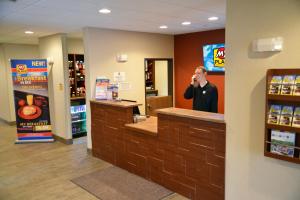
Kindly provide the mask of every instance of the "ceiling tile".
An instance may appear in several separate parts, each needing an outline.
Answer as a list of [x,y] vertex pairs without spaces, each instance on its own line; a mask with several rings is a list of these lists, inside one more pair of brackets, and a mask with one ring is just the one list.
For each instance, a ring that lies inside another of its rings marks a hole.
[[[226,0],[131,0],[32,0],[18,0],[14,2],[7,0],[0,0],[0,34],[3,36],[0,42],[11,41],[15,36],[15,41],[20,41],[21,36],[23,41],[32,41],[38,37],[61,32],[75,34],[76,30],[78,35],[82,35],[80,30],[84,27],[90,26],[95,27],[116,29],[156,33],[169,34],[175,34],[184,33],[222,28],[225,26],[225,8]],[[112,10],[112,14],[106,15],[98,13],[99,8],[108,8]],[[26,29],[30,29],[36,33],[29,38],[23,34]],[[206,19],[211,16],[218,16],[220,19],[216,22],[210,22]],[[192,22],[192,26],[182,26],[180,22],[188,20]],[[168,25],[168,29],[164,30],[157,28],[163,24]]]

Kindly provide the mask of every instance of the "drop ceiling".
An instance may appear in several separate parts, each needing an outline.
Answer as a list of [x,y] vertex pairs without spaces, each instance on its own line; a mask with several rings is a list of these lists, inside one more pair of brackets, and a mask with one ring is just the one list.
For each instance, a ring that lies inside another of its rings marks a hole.
[[[59,33],[67,33],[69,37],[82,37],[82,27],[94,27],[114,29],[135,31],[168,34],[179,34],[200,31],[219,29],[225,27],[225,0],[18,0],[14,1],[10,0],[0,0],[0,43],[21,43],[36,44],[38,41],[38,37]],[[102,8],[107,8],[113,11],[109,14],[105,15],[97,11]],[[212,16],[217,16],[220,20],[209,22],[208,18]],[[182,21],[190,21],[193,23],[188,26],[181,26]],[[169,29],[159,29],[159,25],[167,25]],[[29,30],[35,34],[27,35],[23,32]]]

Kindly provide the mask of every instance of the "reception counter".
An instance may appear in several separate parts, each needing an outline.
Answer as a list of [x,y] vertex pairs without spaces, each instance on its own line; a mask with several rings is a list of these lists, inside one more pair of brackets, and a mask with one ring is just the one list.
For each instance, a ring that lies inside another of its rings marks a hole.
[[140,176],[164,186],[173,191],[192,199],[219,200],[224,200],[225,176],[225,124],[223,115],[197,111],[175,108],[171,108],[161,109],[157,111],[157,117],[151,117],[139,123],[133,123],[133,108],[141,104],[129,102],[97,101],[91,101],[91,115],[92,151],[94,156],[104,160]]

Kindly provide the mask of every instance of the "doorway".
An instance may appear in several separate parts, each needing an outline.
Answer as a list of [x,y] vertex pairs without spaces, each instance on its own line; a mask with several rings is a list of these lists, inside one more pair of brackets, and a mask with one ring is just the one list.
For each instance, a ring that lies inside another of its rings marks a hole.
[[173,107],[173,59],[167,58],[146,58],[145,61],[145,100],[145,109],[146,115],[156,116],[156,110],[162,108]]

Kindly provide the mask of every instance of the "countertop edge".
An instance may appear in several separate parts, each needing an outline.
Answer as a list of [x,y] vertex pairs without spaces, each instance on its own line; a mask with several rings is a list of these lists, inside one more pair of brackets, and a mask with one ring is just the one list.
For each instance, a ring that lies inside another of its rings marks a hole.
[[[90,103],[94,103],[104,105],[114,106],[117,107],[128,108],[133,107],[140,106],[143,104],[137,103],[124,101],[120,101],[104,100],[98,100],[92,99],[94,100],[90,100]],[[128,105],[126,105],[120,103],[125,103],[124,102]]]
[[[224,124],[226,124],[224,119],[220,119],[211,117],[207,118],[207,116],[197,116],[191,115],[187,113],[187,114],[180,113],[176,113],[168,111],[165,109],[160,109],[156,111],[158,115],[159,114],[162,114],[174,116],[188,118],[192,119],[205,121],[210,122]],[[180,110],[185,110],[190,111],[192,110],[178,108],[174,108]],[[218,115],[222,115],[224,114],[219,114],[215,113]],[[209,113],[207,112],[202,112],[205,113]],[[203,111],[199,111],[197,112],[201,112]]]

